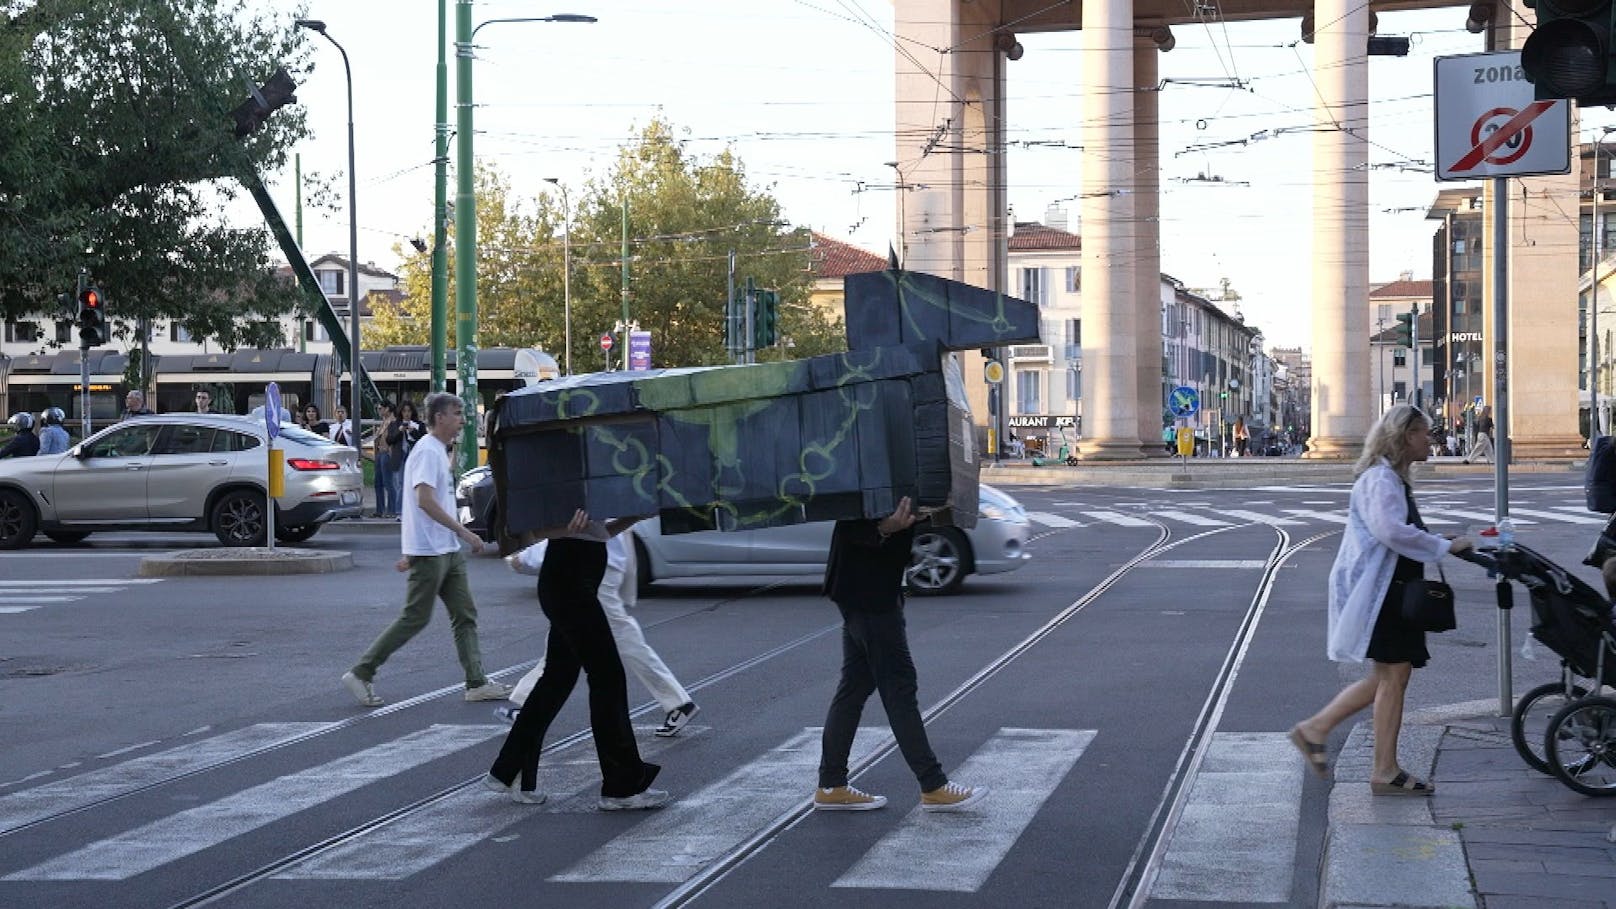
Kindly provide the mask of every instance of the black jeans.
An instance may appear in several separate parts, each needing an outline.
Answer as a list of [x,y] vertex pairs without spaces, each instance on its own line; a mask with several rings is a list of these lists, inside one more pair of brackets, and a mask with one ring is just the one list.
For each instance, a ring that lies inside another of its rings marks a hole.
[[917,702],[917,675],[908,647],[905,618],[901,608],[883,612],[864,612],[840,607],[843,617],[843,663],[840,681],[826,717],[818,779],[821,789],[847,785],[849,755],[865,702],[877,690],[901,752],[924,791],[931,791],[949,782],[930,746]]
[[606,564],[605,543],[571,539],[550,540],[537,584],[541,609],[550,621],[545,670],[525,702],[489,773],[506,784],[521,776],[521,789],[536,789],[536,775],[544,734],[576,686],[580,670],[588,674],[590,721],[603,779],[601,790],[602,797],[628,797],[648,789],[661,767],[641,761],[629,716],[625,673],[610,628],[596,595]]

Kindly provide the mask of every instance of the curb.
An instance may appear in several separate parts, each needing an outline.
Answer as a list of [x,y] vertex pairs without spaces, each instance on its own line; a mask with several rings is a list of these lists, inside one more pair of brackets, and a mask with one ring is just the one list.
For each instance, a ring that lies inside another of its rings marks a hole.
[[[1436,823],[1429,798],[1376,798],[1369,794],[1367,785],[1372,764],[1372,719],[1356,723],[1336,760],[1334,778],[1330,793],[1327,828],[1319,891],[1319,909],[1451,909],[1475,909],[1477,902],[1471,883],[1469,865],[1459,833],[1450,826]],[[1487,702],[1476,701],[1407,714],[1398,745],[1405,764],[1418,775],[1430,779],[1447,723],[1463,710],[1473,715]]]
[[278,548],[273,550],[257,547],[248,548],[183,550],[145,557],[141,560],[137,577],[228,576],[263,576],[331,573],[352,568],[354,563],[350,552]]

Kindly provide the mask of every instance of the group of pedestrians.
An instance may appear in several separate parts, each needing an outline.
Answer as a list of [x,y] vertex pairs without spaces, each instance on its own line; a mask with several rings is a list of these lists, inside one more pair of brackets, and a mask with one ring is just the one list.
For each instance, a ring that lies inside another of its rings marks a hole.
[[[509,698],[518,706],[497,711],[513,725],[484,778],[484,785],[521,804],[543,804],[537,773],[545,734],[584,674],[587,678],[590,724],[602,778],[598,806],[603,810],[645,810],[667,804],[671,794],[653,786],[661,767],[642,758],[629,714],[625,662],[667,711],[656,736],[678,735],[700,709],[644,639],[643,632],[627,611],[636,593],[636,555],[625,533],[638,519],[599,520],[578,509],[566,525],[535,534],[533,545],[507,559],[518,572],[537,575],[538,602],[550,625],[543,657],[514,690],[487,678],[482,668],[474,604],[468,587],[462,541],[473,555],[483,548],[481,537],[455,520],[448,452],[466,421],[457,397],[436,392],[425,399],[425,430],[404,465],[402,556],[396,567],[409,574],[403,611],[340,680],[363,707],[381,706],[373,681],[384,662],[428,624],[435,600],[442,599],[448,612],[469,702]],[[878,691],[900,750],[919,783],[922,810],[966,811],[986,797],[986,789],[951,782],[931,748],[918,704],[917,676],[908,646],[903,609],[903,580],[911,555],[917,512],[905,497],[886,518],[838,521],[832,536],[824,588],[843,616],[841,675],[825,721],[818,778],[811,801],[816,810],[864,811],[884,807],[887,798],[860,791],[849,783],[849,754],[865,702]]]
[[400,402],[396,411],[391,401],[383,401],[380,405],[381,419],[373,436],[374,460],[375,517],[385,519],[399,519],[402,513],[403,477],[410,453],[425,435],[429,434],[428,424],[422,423],[416,412],[414,405],[407,401]]

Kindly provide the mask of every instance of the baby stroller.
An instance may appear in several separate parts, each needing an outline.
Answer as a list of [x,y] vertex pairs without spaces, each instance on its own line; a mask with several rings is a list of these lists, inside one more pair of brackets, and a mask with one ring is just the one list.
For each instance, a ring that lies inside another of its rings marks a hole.
[[1460,556],[1488,568],[1489,575],[1500,578],[1497,585],[1499,609],[1512,608],[1511,581],[1522,585],[1528,592],[1532,613],[1531,636],[1562,658],[1562,680],[1541,685],[1522,695],[1513,712],[1510,729],[1516,750],[1531,767],[1554,776],[1574,791],[1591,796],[1616,796],[1616,699],[1605,693],[1603,686],[1616,686],[1616,633],[1610,601],[1591,586],[1537,552],[1525,546],[1484,547]]

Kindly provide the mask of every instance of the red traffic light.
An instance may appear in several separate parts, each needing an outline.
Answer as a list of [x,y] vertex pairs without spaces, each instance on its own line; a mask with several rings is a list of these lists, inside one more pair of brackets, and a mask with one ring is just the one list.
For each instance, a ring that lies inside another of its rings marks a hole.
[[81,307],[86,310],[100,311],[102,307],[102,298],[98,291],[94,289],[87,289],[81,292],[79,299]]

